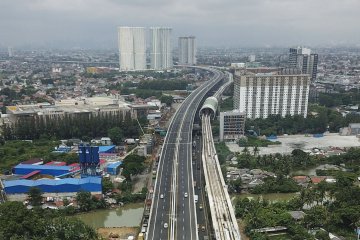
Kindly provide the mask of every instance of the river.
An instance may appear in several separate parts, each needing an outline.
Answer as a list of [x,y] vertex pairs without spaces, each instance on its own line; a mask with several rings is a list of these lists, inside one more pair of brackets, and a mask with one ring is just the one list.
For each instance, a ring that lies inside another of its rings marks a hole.
[[120,207],[116,209],[107,209],[94,211],[77,215],[76,216],[85,223],[90,226],[94,228],[107,227],[130,227],[139,226],[140,224],[144,208],[144,203],[134,203],[132,204],[127,204],[123,207]]

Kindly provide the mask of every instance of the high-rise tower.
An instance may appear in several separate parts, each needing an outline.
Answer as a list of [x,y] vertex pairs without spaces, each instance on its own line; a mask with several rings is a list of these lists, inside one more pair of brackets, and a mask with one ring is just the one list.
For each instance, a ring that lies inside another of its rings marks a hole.
[[187,37],[179,37],[179,64],[186,65],[195,65],[196,63],[196,40],[194,36],[191,36]]
[[146,70],[146,47],[145,28],[141,27],[119,27],[118,30],[119,49],[119,53],[120,71],[145,70]]
[[311,78],[312,81],[315,81],[317,75],[318,55],[319,54],[311,54],[311,49],[300,47],[296,47],[298,48],[290,48],[289,53],[289,67],[292,68],[296,68],[300,70],[304,74],[309,74]]
[[173,67],[172,51],[171,44],[171,34],[172,30],[171,28],[163,27],[153,27],[151,28],[150,29],[150,41],[151,39],[150,53],[151,69],[158,70],[169,69]]

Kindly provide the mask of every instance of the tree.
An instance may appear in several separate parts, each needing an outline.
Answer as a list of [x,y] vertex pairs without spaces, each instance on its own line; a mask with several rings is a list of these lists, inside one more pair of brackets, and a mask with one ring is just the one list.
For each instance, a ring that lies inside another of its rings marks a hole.
[[328,220],[328,211],[325,207],[317,205],[308,210],[304,218],[304,221],[307,227],[310,228],[318,227],[322,227],[327,224]]
[[102,181],[102,191],[103,193],[107,193],[107,192],[112,190],[114,188],[113,184],[109,178],[103,178]]
[[163,103],[164,103],[168,106],[170,107],[173,101],[173,97],[171,96],[165,95],[161,95],[160,99],[159,100]]
[[112,141],[113,143],[117,145],[121,143],[124,138],[124,134],[121,128],[119,127],[113,127],[115,128],[110,128],[107,133],[108,133],[108,135]]
[[42,194],[40,189],[36,187],[32,187],[29,189],[28,196],[28,197],[30,205],[35,206],[40,206],[42,204],[42,200],[43,200]]
[[228,185],[229,187],[229,191],[236,192],[236,193],[240,193],[241,191],[241,187],[242,183],[241,178],[238,178],[238,179],[230,181]]
[[96,231],[79,220],[75,218],[70,218],[62,217],[59,211],[47,210],[39,208],[29,210],[20,202],[6,202],[0,205],[0,239],[7,240],[14,240],[37,239],[41,240],[56,239],[75,240],[86,239],[93,240],[98,239]]
[[89,192],[82,191],[77,193],[76,198],[77,203],[80,209],[80,211],[84,211],[84,212],[92,210],[94,208],[91,193]]

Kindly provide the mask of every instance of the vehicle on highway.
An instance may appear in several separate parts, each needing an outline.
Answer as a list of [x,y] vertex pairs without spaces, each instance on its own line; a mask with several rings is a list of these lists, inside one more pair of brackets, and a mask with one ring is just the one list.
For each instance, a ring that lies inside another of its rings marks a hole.
[[186,191],[184,194],[185,199],[186,198],[188,197],[188,193]]
[[160,194],[160,198],[163,199],[164,198],[164,194]]
[[164,228],[168,228],[168,224],[166,223],[164,223]]
[[205,232],[206,228],[205,229],[205,225],[202,225],[201,227],[201,231],[204,232]]
[[198,195],[194,195],[194,200],[196,204],[198,201]]
[[203,205],[201,204],[199,204],[199,209],[202,210],[203,209]]

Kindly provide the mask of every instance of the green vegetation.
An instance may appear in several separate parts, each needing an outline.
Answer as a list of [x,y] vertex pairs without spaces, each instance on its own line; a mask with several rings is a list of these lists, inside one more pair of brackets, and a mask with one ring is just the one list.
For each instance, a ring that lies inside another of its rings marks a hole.
[[302,226],[297,224],[292,218],[288,211],[295,210],[292,202],[282,202],[270,203],[269,201],[256,199],[258,200],[251,201],[246,198],[244,199],[237,199],[235,206],[235,212],[236,216],[243,219],[245,223],[245,233],[252,239],[271,239],[265,234],[252,232],[253,229],[268,227],[284,226],[289,228],[288,232],[291,239],[297,239],[301,240],[306,239],[313,239],[307,232],[306,228]]
[[79,210],[83,212],[87,212],[96,209],[102,209],[107,207],[107,204],[103,198],[102,199],[98,199],[94,196],[92,196],[90,192],[86,192],[84,191],[82,192],[78,192],[76,196],[76,200],[79,207]]
[[108,129],[107,133],[108,136],[115,145],[117,145],[123,142],[124,138],[124,134],[122,129],[119,127],[114,127],[109,129]]
[[276,178],[272,177],[268,177],[264,179],[264,184],[259,185],[252,189],[251,193],[255,194],[266,193],[289,193],[296,192],[300,191],[300,187],[294,180],[290,178],[286,178],[282,175],[281,175]]
[[[51,151],[53,151],[55,146],[56,146],[61,142],[41,139],[33,142],[25,141],[7,141],[0,146],[0,170],[2,171],[6,170],[10,171],[11,167],[23,161],[33,158],[42,158],[46,162],[53,160],[65,160],[64,154],[52,154]],[[69,155],[70,157],[73,155]],[[71,160],[70,158],[67,160]]]
[[40,206],[42,202],[43,197],[40,189],[36,187],[31,187],[28,194],[29,204],[33,206]]
[[127,156],[126,156],[124,160],[123,161],[123,170],[122,174],[127,180],[131,180],[131,176],[134,175],[142,173],[145,169],[146,167],[144,162],[146,159],[145,157],[136,155],[135,154],[131,154]]
[[229,149],[224,142],[219,142],[221,143],[215,143],[216,153],[217,151],[218,159],[220,164],[224,164],[227,159],[228,156],[232,154],[232,153]]
[[103,177],[102,180],[102,191],[104,194],[114,189],[114,185],[113,184],[109,178]]
[[[355,180],[357,175],[350,173],[339,171],[336,176],[337,182],[333,183],[322,182],[309,188],[302,189],[299,196],[289,201],[277,202],[270,203],[269,201],[257,199],[253,201],[246,199],[238,198],[235,203],[235,210],[236,216],[244,221],[246,233],[253,239],[270,239],[264,234],[255,234],[252,230],[257,228],[279,226],[284,226],[288,228],[289,239],[314,239],[314,236],[307,235],[307,230],[321,228],[345,237],[345,239],[354,239],[355,235],[353,229],[357,226],[360,221],[360,187],[354,185]],[[290,218],[287,212],[295,210],[302,210],[305,211],[305,217],[297,222]],[[320,239],[327,239],[324,233],[320,232],[315,235]],[[303,210],[305,205],[311,208]]]
[[138,97],[143,98],[148,98],[153,96],[159,98],[163,95],[163,91],[182,90],[186,90],[188,84],[192,83],[192,81],[188,81],[181,79],[167,79],[167,77],[153,80],[144,80],[139,83],[130,82],[114,84],[108,86],[109,89],[114,89],[120,91],[124,95],[134,94]]
[[175,80],[145,80],[147,81],[142,81],[138,84],[137,88],[140,89],[163,90],[161,91],[176,90],[186,90],[187,85],[192,82],[181,80],[183,81]]
[[277,141],[275,142],[269,140],[256,137],[252,136],[248,136],[247,138],[241,138],[238,142],[238,143],[240,147],[266,147],[270,145],[278,145],[282,143]]
[[146,199],[147,189],[148,188],[143,188],[141,192],[139,193],[132,193],[129,191],[124,192],[120,194],[116,195],[115,200],[116,198],[117,202],[128,203],[142,202]]
[[328,107],[335,107],[343,105],[348,105],[352,104],[353,105],[360,104],[360,94],[358,90],[359,89],[352,89],[351,91],[338,93],[319,93],[318,102],[321,105]]
[[53,239],[60,240],[81,240],[85,239],[92,240],[98,239],[96,231],[79,220],[75,218],[70,218],[66,217],[59,211],[40,209],[42,208],[34,208],[33,210],[29,210],[20,202],[7,202],[0,204],[0,239],[9,240],[26,240],[24,239],[33,240],[48,240]]
[[233,96],[229,97],[222,101],[220,101],[220,109],[222,112],[226,111],[230,111],[233,110],[234,106],[233,108],[233,97],[231,97]]
[[171,96],[166,95],[162,95],[159,100],[163,103],[164,103],[168,106],[172,106],[171,105],[173,101],[173,97]]
[[338,132],[340,128],[346,126],[350,123],[356,123],[360,122],[360,116],[355,114],[349,114],[344,117],[339,113],[333,110],[323,107],[316,105],[310,105],[307,118],[298,115],[292,116],[287,116],[283,118],[279,115],[272,115],[265,119],[247,119],[246,126],[247,130],[255,130],[259,134],[268,136],[273,134],[277,135],[288,134],[307,134],[322,133],[326,131],[328,127],[330,132]]
[[[238,167],[243,168],[249,168],[251,169],[258,168],[280,174],[286,175],[293,171],[302,169],[306,169],[319,163],[320,163],[316,156],[311,156],[301,150],[297,149],[293,151],[291,155],[283,155],[279,154],[271,155],[258,155],[254,150],[252,155],[247,148],[245,148],[242,153],[237,154]],[[256,150],[256,147],[253,149]]]
[[[96,115],[80,114],[75,116],[69,115],[62,117],[38,116],[31,118],[20,118],[14,125],[4,125],[3,130],[5,140],[25,139],[53,138],[60,139],[81,138],[84,140],[88,140],[89,138],[105,136],[107,135],[109,129],[116,127],[121,128],[125,137],[139,137],[139,128],[136,120],[132,120],[129,115],[124,116],[119,112],[117,113],[109,113]],[[144,124],[147,121],[141,118],[141,120]]]

